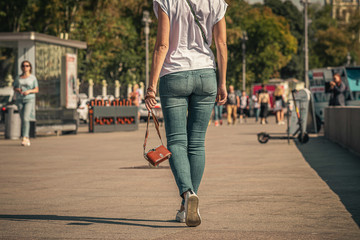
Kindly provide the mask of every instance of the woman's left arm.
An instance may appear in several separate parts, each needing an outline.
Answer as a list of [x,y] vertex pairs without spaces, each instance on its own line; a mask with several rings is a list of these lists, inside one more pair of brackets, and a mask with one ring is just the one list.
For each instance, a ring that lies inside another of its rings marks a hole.
[[335,84],[333,88],[334,90],[335,91],[339,93],[344,93],[346,91],[346,87],[344,83],[341,82],[340,86],[338,86]]
[[157,37],[154,51],[152,61],[151,74],[150,72],[149,84],[145,98],[145,103],[148,110],[150,111],[157,103],[155,99],[157,82],[159,78],[162,67],[169,48],[170,21],[168,16],[159,6],[158,13],[158,22]]
[[39,92],[39,88],[37,87],[33,88],[35,89],[31,89],[24,92],[22,94],[25,96],[32,93],[38,93]]
[[38,82],[35,76],[34,77],[33,82],[32,89],[30,89],[22,93],[25,96],[29,94],[33,94],[31,93],[35,94],[39,92]]

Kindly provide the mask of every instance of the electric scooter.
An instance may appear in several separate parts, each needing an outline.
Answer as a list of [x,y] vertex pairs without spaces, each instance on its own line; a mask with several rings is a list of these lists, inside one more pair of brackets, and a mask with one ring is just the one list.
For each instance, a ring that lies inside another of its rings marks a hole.
[[297,118],[297,122],[298,126],[297,130],[290,137],[290,129],[289,125],[290,121],[289,111],[290,113],[289,102],[287,105],[287,135],[285,136],[281,134],[276,135],[276,133],[271,135],[265,132],[262,132],[257,134],[258,138],[258,140],[261,144],[265,144],[266,143],[271,139],[285,140],[286,138],[288,141],[288,143],[290,143],[290,139],[298,139],[300,143],[304,144],[308,142],[309,141],[309,137],[307,133],[303,131],[302,123],[299,110],[296,103],[294,93],[295,95],[296,90],[292,90],[292,95],[295,109]]

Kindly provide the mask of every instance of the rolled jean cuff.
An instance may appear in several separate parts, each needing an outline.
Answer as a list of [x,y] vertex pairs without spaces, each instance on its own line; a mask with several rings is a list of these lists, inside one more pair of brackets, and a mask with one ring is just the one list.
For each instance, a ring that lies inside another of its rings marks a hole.
[[180,191],[180,195],[184,200],[183,195],[184,193],[193,189],[189,188],[184,188]]

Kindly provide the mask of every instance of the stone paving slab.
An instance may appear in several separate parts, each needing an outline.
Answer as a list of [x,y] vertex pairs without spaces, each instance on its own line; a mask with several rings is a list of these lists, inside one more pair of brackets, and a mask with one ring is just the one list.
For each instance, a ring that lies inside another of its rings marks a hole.
[[[39,137],[33,140],[30,148],[19,147],[19,141],[0,140],[0,239],[182,239],[190,234],[192,239],[360,239],[359,228],[339,198],[304,158],[301,148],[292,142],[289,146],[286,141],[270,141],[266,144],[262,145],[257,142],[256,133],[265,130],[269,132],[285,132],[285,127],[272,124],[264,126],[249,123],[233,126],[209,127],[206,142],[207,161],[203,180],[199,190],[200,206],[203,222],[198,228],[189,228],[182,224],[172,221],[181,202],[167,162],[158,169],[150,169],[142,156],[142,147],[145,125],[141,124],[138,131],[132,132],[100,133],[96,134],[86,133],[86,127],[77,135]],[[150,143],[157,144],[155,130],[150,135]],[[338,148],[338,152],[347,150]],[[334,145],[328,141],[329,147]]]

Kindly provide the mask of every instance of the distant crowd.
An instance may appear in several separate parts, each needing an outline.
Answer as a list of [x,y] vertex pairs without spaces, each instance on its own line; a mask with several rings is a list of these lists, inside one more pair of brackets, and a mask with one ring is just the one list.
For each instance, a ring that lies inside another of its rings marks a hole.
[[223,117],[227,118],[227,125],[235,125],[237,122],[241,124],[247,122],[247,118],[251,116],[255,116],[255,123],[260,122],[260,124],[268,124],[267,117],[271,108],[273,111],[276,119],[276,123],[280,125],[285,124],[284,119],[284,114],[286,107],[286,105],[284,93],[284,89],[280,85],[276,87],[273,96],[273,106],[271,106],[270,95],[266,88],[266,85],[263,84],[260,90],[254,92],[251,96],[247,95],[246,91],[243,91],[239,94],[236,92],[233,85],[230,85],[228,89],[228,95],[227,102],[224,110],[223,105],[215,104],[213,114],[213,118],[215,126],[223,125]]

